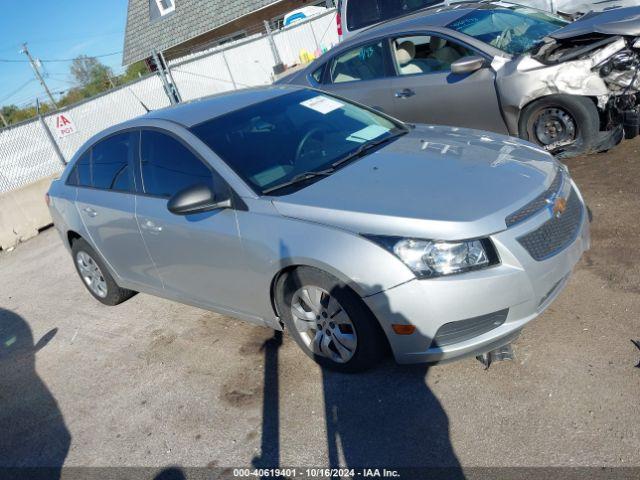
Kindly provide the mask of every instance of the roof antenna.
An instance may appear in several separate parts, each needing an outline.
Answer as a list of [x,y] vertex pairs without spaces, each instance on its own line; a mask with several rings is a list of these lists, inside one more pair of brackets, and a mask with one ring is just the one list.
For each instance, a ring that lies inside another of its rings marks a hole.
[[147,113],[149,113],[151,111],[142,101],[135,93],[133,90],[129,89],[127,89],[138,101],[146,112]]

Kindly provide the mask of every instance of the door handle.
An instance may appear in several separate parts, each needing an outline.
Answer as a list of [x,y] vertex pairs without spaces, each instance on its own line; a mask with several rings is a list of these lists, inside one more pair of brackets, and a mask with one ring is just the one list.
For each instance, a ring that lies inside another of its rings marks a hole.
[[141,228],[148,231],[152,233],[160,233],[163,229],[163,227],[161,226],[156,225],[152,220],[146,219],[141,223]]
[[416,94],[415,93],[412,89],[406,88],[405,89],[395,92],[395,97],[398,98],[407,98],[412,96]]
[[90,207],[86,207],[82,210],[90,217],[96,217],[98,214],[98,212],[92,208]]

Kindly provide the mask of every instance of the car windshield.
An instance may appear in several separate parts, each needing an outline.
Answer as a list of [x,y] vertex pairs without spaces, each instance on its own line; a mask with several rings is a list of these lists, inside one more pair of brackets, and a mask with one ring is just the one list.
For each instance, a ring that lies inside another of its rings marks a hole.
[[475,38],[506,52],[510,54],[517,55],[530,51],[548,34],[565,26],[568,22],[557,16],[532,8],[515,5],[489,9],[477,9],[459,18],[447,26],[452,29]]
[[[256,193],[273,195],[287,193],[294,189],[304,187],[314,180],[329,175],[348,160],[354,159],[368,147],[394,138],[398,133],[406,131],[407,127],[368,110],[345,101],[313,90],[297,90],[229,113],[192,127],[191,131],[206,144],[238,174]],[[287,183],[289,188],[279,189]]]

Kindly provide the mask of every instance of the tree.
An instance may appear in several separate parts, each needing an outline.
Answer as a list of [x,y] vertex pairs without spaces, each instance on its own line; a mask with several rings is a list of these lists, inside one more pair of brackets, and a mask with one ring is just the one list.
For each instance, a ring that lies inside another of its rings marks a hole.
[[[80,55],[74,59],[70,67],[70,73],[79,85],[68,90],[62,98],[58,100],[58,106],[62,107],[75,104],[83,100],[99,94],[110,89],[112,85],[119,86],[135,80],[149,73],[147,66],[143,61],[129,65],[124,73],[119,76],[114,76],[111,69],[94,57]],[[14,105],[1,106],[2,113],[9,125],[32,118],[37,115],[35,105],[31,105],[21,108]],[[45,113],[51,110],[51,105],[42,102],[40,112]]]
[[119,81],[122,83],[126,83],[137,79],[141,76],[145,76],[149,73],[149,69],[144,61],[139,61],[128,66],[124,74],[119,77]]
[[84,55],[80,55],[73,60],[70,69],[71,74],[82,87],[89,88],[105,83],[109,84],[109,79],[112,75],[111,69],[100,62],[97,58]]

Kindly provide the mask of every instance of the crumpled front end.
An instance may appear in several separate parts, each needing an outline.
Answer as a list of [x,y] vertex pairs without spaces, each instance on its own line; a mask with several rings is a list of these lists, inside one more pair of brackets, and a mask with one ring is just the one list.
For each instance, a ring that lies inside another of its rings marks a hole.
[[[494,67],[498,67],[497,83],[507,121],[514,133],[518,131],[518,116],[525,106],[536,99],[550,95],[559,94],[577,95],[592,98],[596,103],[600,119],[600,136],[591,146],[591,151],[608,150],[624,138],[632,138],[638,135],[640,123],[640,95],[640,37],[602,34],[590,34],[575,38],[557,39],[549,37],[531,54],[525,55],[513,62],[505,62],[501,69],[499,60],[494,62]],[[562,152],[565,145],[552,143],[544,148],[554,153]],[[566,156],[572,153],[566,150]]]
[[638,110],[640,83],[640,37],[610,36],[599,34],[561,40],[550,39],[531,57],[550,66],[557,66],[561,76],[574,70],[576,66],[583,67],[577,77],[585,80],[582,95],[597,96],[599,109],[604,113],[603,126],[605,130],[613,130],[622,126],[626,138],[633,138],[639,134]]

